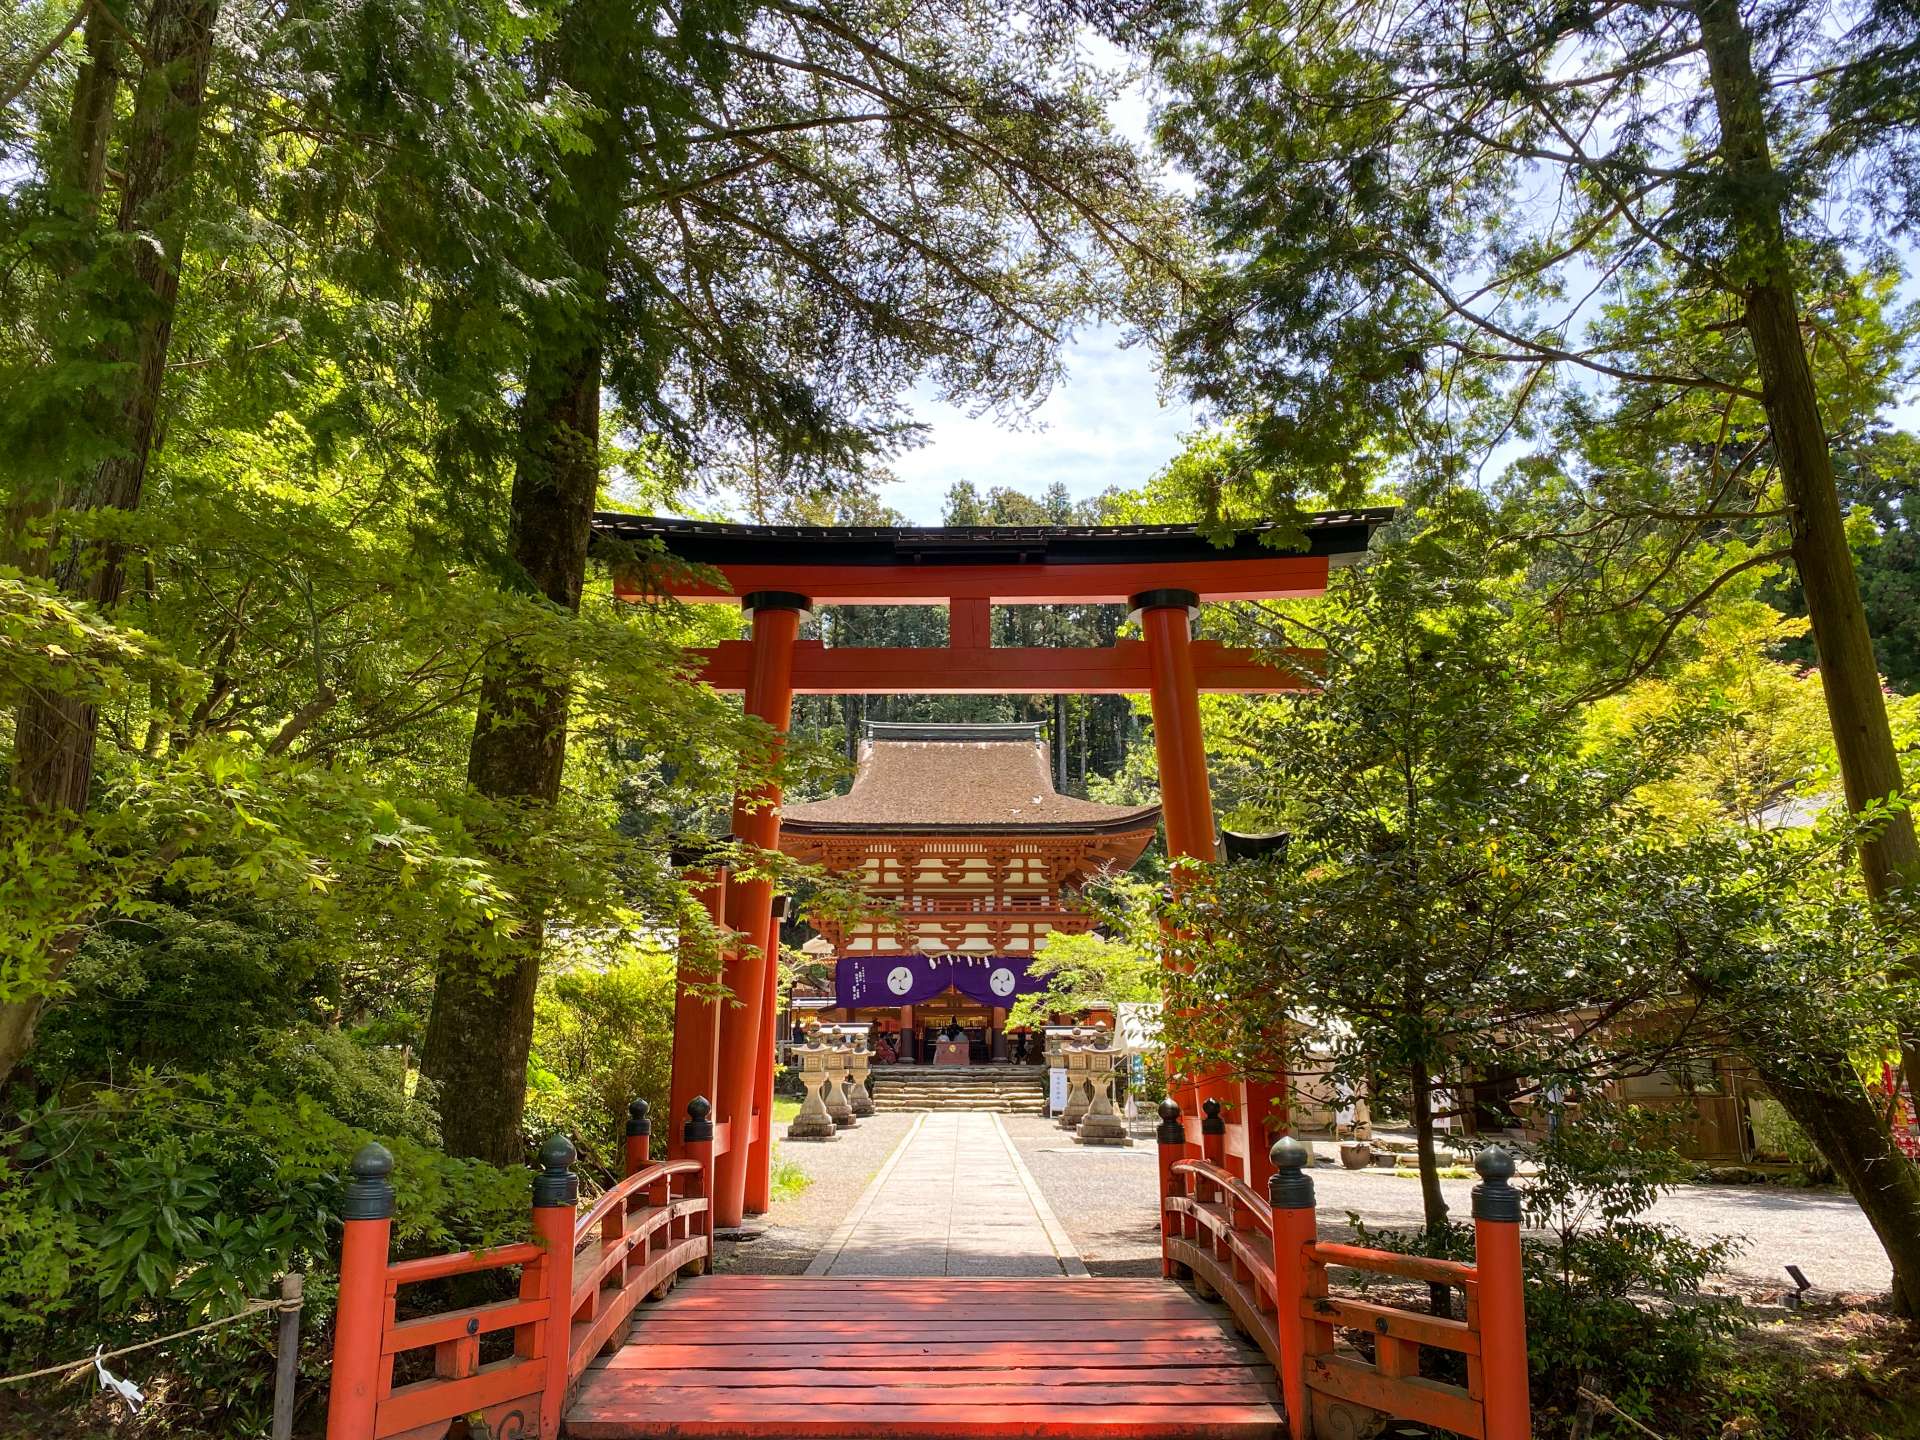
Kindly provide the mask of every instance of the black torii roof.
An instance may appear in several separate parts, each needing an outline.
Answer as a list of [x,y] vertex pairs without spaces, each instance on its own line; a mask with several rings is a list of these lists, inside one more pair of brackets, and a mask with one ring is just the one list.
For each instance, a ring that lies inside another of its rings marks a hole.
[[1240,528],[1228,545],[1214,544],[1197,525],[1083,525],[924,527],[762,525],[600,512],[594,518],[594,537],[636,543],[659,541],[670,554],[695,564],[899,565],[917,563],[1006,565],[1011,563],[1100,564],[1226,560],[1296,554],[1328,558],[1333,565],[1352,563],[1366,551],[1373,532],[1396,515],[1393,506],[1314,513],[1299,518],[1305,548],[1267,544],[1266,536],[1286,533],[1289,527],[1273,523]]

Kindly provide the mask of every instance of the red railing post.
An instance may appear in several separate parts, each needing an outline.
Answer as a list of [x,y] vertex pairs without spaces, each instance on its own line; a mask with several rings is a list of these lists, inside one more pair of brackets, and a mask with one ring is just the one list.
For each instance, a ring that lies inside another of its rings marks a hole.
[[687,1117],[683,1130],[683,1158],[698,1162],[701,1167],[698,1180],[698,1194],[707,1199],[707,1208],[699,1223],[707,1240],[707,1254],[696,1273],[707,1273],[712,1269],[713,1237],[716,1224],[714,1157],[714,1128],[711,1118],[712,1107],[704,1097],[697,1096],[687,1105]]
[[[1226,1170],[1226,1123],[1223,1117],[1221,1100],[1209,1095],[1201,1103],[1202,1118],[1200,1127],[1202,1158],[1209,1164],[1222,1171]],[[1225,1196],[1217,1187],[1212,1199],[1219,1200]]]
[[1510,1183],[1516,1164],[1507,1151],[1495,1145],[1482,1151],[1474,1163],[1482,1181],[1471,1193],[1474,1220],[1486,1440],[1526,1440],[1530,1435],[1529,1366],[1526,1339],[1524,1281],[1520,1232],[1522,1194]]
[[1318,1239],[1314,1184],[1306,1169],[1312,1155],[1304,1144],[1285,1136],[1271,1147],[1270,1156],[1274,1169],[1269,1181],[1269,1199],[1272,1207],[1275,1314],[1275,1331],[1280,1351],[1280,1379],[1289,1434],[1293,1440],[1310,1440],[1313,1427],[1306,1386],[1306,1324],[1302,1311],[1309,1292],[1305,1249]]
[[1170,1095],[1161,1101],[1158,1110],[1160,1122],[1157,1128],[1160,1209],[1160,1225],[1162,1237],[1163,1276],[1171,1277],[1176,1273],[1170,1247],[1171,1242],[1181,1231],[1178,1219],[1167,1206],[1168,1200],[1184,1188],[1172,1168],[1186,1156],[1185,1128],[1179,1103]]
[[379,1399],[383,1332],[386,1316],[386,1279],[395,1193],[388,1179],[395,1165],[391,1154],[377,1143],[368,1143],[353,1156],[342,1210],[343,1234],[326,1440],[373,1440]]
[[629,1104],[629,1116],[625,1130],[624,1163],[623,1176],[630,1177],[649,1164],[651,1125],[649,1103],[643,1098],[636,1098]]
[[538,1157],[542,1168],[532,1184],[533,1226],[536,1241],[543,1245],[544,1297],[547,1303],[541,1359],[543,1370],[539,1434],[542,1440],[554,1440],[558,1436],[567,1398],[571,1342],[574,1244],[578,1183],[572,1169],[578,1154],[568,1137],[556,1132],[543,1144]]

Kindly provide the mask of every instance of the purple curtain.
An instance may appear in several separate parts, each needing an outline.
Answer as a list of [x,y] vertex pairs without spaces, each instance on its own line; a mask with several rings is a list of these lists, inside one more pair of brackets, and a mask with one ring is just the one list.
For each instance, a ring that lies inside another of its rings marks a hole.
[[841,1008],[916,1005],[936,997],[952,986],[969,998],[988,1006],[1010,1006],[1016,997],[1045,990],[1046,981],[1028,974],[1028,956],[983,957],[976,959],[929,958],[918,954],[842,958],[836,965],[836,1003]]

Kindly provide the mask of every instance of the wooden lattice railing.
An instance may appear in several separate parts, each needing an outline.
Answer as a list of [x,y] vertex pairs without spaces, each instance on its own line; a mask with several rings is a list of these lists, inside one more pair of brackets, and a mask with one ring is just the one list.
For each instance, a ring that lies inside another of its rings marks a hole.
[[[1188,1276],[1220,1296],[1275,1367],[1293,1440],[1336,1432],[1341,1407],[1355,1407],[1485,1440],[1523,1440],[1531,1434],[1520,1245],[1520,1195],[1510,1183],[1513,1159],[1496,1147],[1482,1152],[1475,1163],[1483,1182],[1474,1190],[1475,1263],[1465,1264],[1319,1241],[1309,1150],[1290,1138],[1274,1143],[1269,1194],[1265,1198],[1215,1160],[1194,1157],[1176,1101],[1163,1101],[1159,1128],[1163,1253],[1167,1273]],[[1329,1273],[1333,1268],[1460,1288],[1466,1298],[1464,1321],[1330,1294]],[[1424,1347],[1464,1356],[1464,1384],[1421,1376],[1420,1354]],[[1373,1360],[1336,1348],[1337,1329],[1371,1336]]]
[[[713,1129],[704,1097],[689,1104],[683,1159],[649,1164],[650,1125],[644,1101],[634,1101],[627,1127],[625,1177],[580,1215],[573,1143],[557,1133],[543,1146],[532,1196],[533,1242],[394,1263],[389,1260],[393,1158],[383,1147],[368,1144],[353,1158],[347,1195],[327,1434],[329,1440],[439,1440],[457,1417],[482,1416],[493,1436],[548,1440],[557,1436],[570,1389],[597,1354],[623,1340],[642,1298],[663,1294],[680,1272],[699,1273],[710,1264]],[[404,1286],[513,1267],[520,1268],[517,1297],[399,1320],[399,1293]],[[432,1375],[394,1384],[398,1358],[424,1349],[432,1352]],[[511,1353],[483,1361],[482,1338],[511,1331]]]

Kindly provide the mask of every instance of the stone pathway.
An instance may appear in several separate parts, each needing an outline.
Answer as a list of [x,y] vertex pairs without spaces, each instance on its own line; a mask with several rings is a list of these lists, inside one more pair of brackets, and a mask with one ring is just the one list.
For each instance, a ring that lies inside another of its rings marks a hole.
[[1014,1148],[998,1115],[934,1112],[920,1118],[808,1270],[809,1275],[963,1277],[1086,1276],[1086,1268]]
[[857,1126],[840,1132],[832,1142],[789,1142],[780,1137],[785,1124],[776,1126],[775,1163],[797,1167],[810,1181],[803,1190],[777,1197],[769,1214],[752,1219],[746,1228],[755,1238],[745,1243],[722,1239],[716,1242],[716,1268],[720,1271],[761,1275],[801,1275],[840,1226],[916,1121],[911,1112],[864,1117]]

